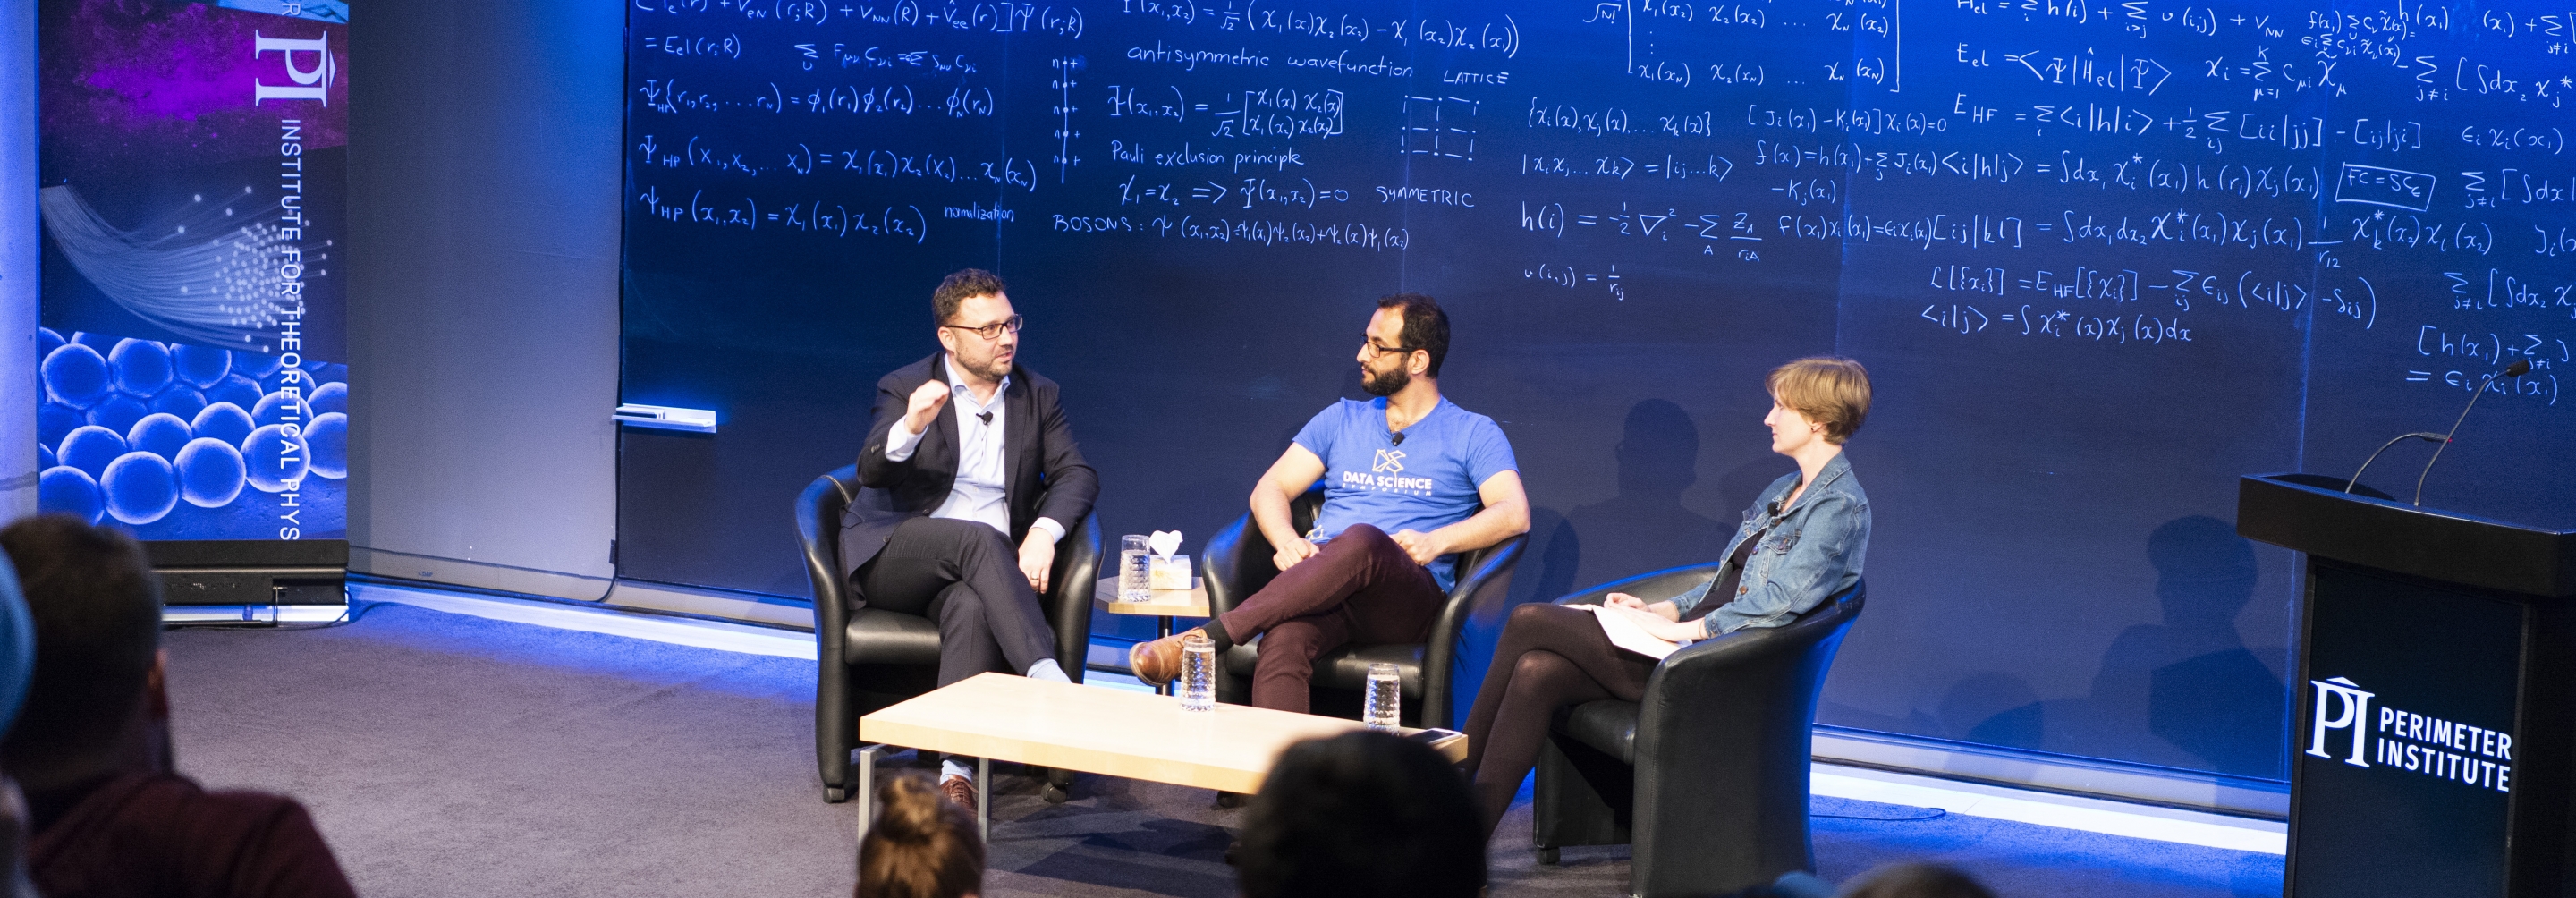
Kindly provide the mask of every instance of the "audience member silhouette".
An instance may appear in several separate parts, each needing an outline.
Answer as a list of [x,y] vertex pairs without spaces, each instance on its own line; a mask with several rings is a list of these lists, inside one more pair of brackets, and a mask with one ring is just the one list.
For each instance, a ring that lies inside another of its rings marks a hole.
[[1993,898],[1992,894],[1963,873],[1943,865],[1920,862],[1905,862],[1880,867],[1853,880],[1838,892],[1830,884],[1806,871],[1795,871],[1781,876],[1774,885],[1744,890],[1728,898]]
[[355,893],[304,809],[291,798],[250,792],[208,791],[173,770],[164,661],[158,645],[162,611],[157,582],[132,538],[68,516],[27,518],[0,531],[0,546],[18,571],[35,633],[36,659],[24,708],[0,746],[0,766],[24,788],[29,810],[28,868],[36,888],[51,898],[124,898],[128,896],[339,898]]
[[1475,898],[1486,884],[1484,840],[1468,786],[1457,768],[1429,748],[1383,732],[1358,731],[1326,739],[1306,740],[1285,750],[1249,806],[1236,865],[1245,898],[1328,896],[1332,898]]
[[859,856],[859,880],[853,898],[973,898],[980,893],[985,866],[985,848],[972,815],[918,777],[894,776],[886,778],[876,789],[877,815],[862,841]]
[[[21,708],[34,669],[35,651],[34,623],[28,614],[13,567],[0,557],[0,733],[5,733]],[[15,782],[0,774],[0,896],[7,898],[37,898],[26,869],[27,807]]]
[[1994,898],[1991,892],[1960,871],[1944,865],[1920,862],[1910,862],[1886,866],[1866,874],[1847,885],[1839,898]]

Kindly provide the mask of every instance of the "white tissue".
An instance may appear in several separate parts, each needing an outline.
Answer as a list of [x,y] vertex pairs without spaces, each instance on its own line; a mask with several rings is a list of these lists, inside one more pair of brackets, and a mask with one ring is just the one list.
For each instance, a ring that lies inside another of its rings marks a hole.
[[1149,550],[1156,556],[1170,556],[1181,546],[1183,535],[1179,530],[1167,531],[1158,530],[1153,532],[1148,539]]

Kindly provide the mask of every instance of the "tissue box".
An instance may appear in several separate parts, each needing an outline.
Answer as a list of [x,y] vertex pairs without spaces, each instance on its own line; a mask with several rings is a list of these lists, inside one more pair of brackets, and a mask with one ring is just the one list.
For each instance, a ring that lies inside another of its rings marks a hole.
[[1193,576],[1188,554],[1175,554],[1167,556],[1151,556],[1149,566],[1149,588],[1153,590],[1190,590],[1193,585]]

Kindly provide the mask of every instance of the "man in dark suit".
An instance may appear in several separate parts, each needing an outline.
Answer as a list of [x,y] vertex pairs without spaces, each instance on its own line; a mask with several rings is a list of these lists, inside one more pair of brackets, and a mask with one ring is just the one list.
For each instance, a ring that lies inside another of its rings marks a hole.
[[[1055,383],[1015,363],[1020,324],[999,277],[987,271],[966,268],[947,277],[933,294],[937,336],[943,351],[884,376],[878,384],[871,428],[857,465],[861,487],[843,515],[839,552],[859,604],[931,617],[941,626],[939,685],[944,686],[989,670],[1062,681],[1069,680],[1054,658],[1056,642],[1036,598],[1049,585],[1057,541],[1090,513],[1098,492],[1096,473],[1085,462],[1063,417]],[[940,787],[944,795],[971,809],[975,785],[963,763],[945,760]]]

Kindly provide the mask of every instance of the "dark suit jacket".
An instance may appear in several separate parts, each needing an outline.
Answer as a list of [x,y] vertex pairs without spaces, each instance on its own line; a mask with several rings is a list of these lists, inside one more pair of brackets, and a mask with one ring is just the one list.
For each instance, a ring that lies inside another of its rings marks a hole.
[[[842,516],[839,552],[846,578],[881,552],[895,528],[905,520],[931,515],[948,497],[954,484],[960,449],[957,403],[945,404],[906,461],[888,461],[885,451],[893,428],[902,419],[911,393],[929,380],[950,381],[942,352],[885,375],[878,383],[870,431],[856,465],[860,487]],[[1098,493],[1097,475],[1081,455],[1060,408],[1056,383],[1014,363],[1003,405],[1006,504],[1010,512],[1011,541],[1016,547],[1037,517],[1051,518],[1070,532],[1090,513]]]

